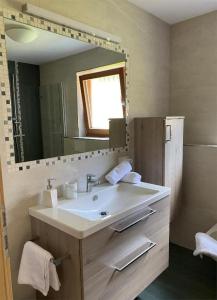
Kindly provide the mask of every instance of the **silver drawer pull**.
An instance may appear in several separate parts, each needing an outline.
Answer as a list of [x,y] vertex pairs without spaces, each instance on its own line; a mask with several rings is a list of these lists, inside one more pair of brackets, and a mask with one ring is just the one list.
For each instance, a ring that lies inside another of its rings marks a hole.
[[155,246],[156,246],[156,243],[151,242],[147,242],[139,248],[137,250],[130,254],[126,257],[120,261],[115,264],[114,266],[115,270],[119,271],[120,272],[122,271],[136,260],[147,253]]
[[136,212],[120,221],[117,222],[110,227],[113,230],[120,233],[139,222],[147,218],[153,214],[157,211],[149,207],[147,209],[147,207],[144,209]]

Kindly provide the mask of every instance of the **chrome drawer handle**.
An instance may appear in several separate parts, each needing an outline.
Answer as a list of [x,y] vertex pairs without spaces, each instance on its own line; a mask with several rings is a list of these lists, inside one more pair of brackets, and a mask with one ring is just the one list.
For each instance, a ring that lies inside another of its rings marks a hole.
[[129,255],[125,258],[115,264],[114,267],[115,270],[120,272],[124,270],[124,269],[130,265],[135,261],[142,256],[146,254],[155,246],[156,246],[156,243],[152,242],[147,242],[138,249],[134,252]]
[[139,222],[146,219],[147,218],[153,214],[157,211],[149,207],[144,210],[142,210],[139,212],[134,213],[128,217],[123,219],[124,220],[119,221],[109,227],[113,230],[120,233],[134,225]]

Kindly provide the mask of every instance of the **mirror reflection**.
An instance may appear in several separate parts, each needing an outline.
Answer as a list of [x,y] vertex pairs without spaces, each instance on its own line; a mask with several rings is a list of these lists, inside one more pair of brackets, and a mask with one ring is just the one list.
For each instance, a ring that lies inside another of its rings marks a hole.
[[125,108],[125,55],[67,37],[5,19],[6,41],[10,88],[11,92],[12,108],[13,132],[16,162],[21,162],[85,152],[117,147],[124,147],[126,143]]

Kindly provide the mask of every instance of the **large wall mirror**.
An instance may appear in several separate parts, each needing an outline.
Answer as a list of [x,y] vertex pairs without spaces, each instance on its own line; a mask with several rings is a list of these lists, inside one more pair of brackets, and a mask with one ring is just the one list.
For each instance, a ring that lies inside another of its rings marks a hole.
[[5,19],[5,33],[11,100],[14,149],[16,163],[86,152],[109,148],[122,147],[126,146],[126,115],[125,82],[125,64],[126,58],[124,53],[117,52],[59,34],[20,23],[10,19]]

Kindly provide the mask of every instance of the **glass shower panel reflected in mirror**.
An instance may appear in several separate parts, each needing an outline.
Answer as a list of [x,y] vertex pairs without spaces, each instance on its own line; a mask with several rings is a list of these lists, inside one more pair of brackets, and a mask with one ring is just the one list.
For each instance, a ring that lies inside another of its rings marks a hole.
[[21,162],[53,157],[117,147],[124,147],[126,143],[125,98],[125,55],[54,33],[19,23],[5,18],[6,41],[12,108],[13,134],[15,153],[15,162]]

